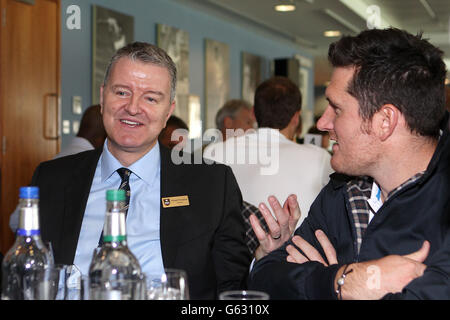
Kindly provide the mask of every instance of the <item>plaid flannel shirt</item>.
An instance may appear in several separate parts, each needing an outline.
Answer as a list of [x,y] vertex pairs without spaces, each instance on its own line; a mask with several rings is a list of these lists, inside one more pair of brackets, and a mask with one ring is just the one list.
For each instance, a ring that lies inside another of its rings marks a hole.
[[[368,202],[371,196],[371,192],[373,183],[373,179],[369,177],[360,177],[357,179],[352,180],[347,183],[347,192],[350,204],[353,219],[356,231],[357,241],[357,252],[359,253],[363,237],[369,222],[369,216],[371,209]],[[386,201],[398,192],[411,184],[415,183],[419,178],[423,176],[424,172],[420,172],[412,177],[390,192],[385,200]]]
[[258,208],[247,202],[243,200],[243,211],[241,212],[246,226],[246,243],[249,250],[252,256],[259,245],[259,242],[252,228],[249,218],[252,213],[256,215],[263,229],[267,232],[269,230],[264,218]]

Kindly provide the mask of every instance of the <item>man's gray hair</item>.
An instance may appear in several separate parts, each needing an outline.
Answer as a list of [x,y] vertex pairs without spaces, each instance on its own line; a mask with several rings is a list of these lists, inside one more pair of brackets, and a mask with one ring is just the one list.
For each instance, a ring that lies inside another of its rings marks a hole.
[[151,44],[143,42],[134,42],[118,50],[111,60],[106,70],[103,84],[106,85],[109,78],[111,69],[113,64],[122,57],[126,57],[134,61],[139,61],[144,63],[148,63],[165,68],[168,70],[171,82],[170,101],[171,102],[175,99],[176,92],[177,72],[175,64],[168,54],[163,49]]
[[215,119],[217,129],[222,130],[223,130],[224,126],[224,120],[227,116],[233,119],[237,116],[238,112],[243,108],[251,109],[252,106],[247,101],[243,100],[236,99],[232,99],[225,103],[221,109],[217,112]]

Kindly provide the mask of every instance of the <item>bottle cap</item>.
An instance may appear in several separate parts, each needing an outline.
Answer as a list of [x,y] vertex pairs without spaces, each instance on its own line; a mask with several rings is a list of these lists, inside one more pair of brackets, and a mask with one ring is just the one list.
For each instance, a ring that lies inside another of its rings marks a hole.
[[106,200],[109,201],[125,201],[126,199],[126,195],[125,190],[120,189],[118,190],[107,190],[106,195]]
[[39,199],[39,187],[33,186],[27,186],[23,187],[20,187],[19,192],[19,197],[23,199],[27,198],[30,199]]

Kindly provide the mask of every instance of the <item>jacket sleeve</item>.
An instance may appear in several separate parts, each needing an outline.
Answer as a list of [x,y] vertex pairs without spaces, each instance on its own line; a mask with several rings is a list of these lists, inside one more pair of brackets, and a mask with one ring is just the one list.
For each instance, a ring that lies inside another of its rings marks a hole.
[[[287,262],[287,257],[286,246],[290,244],[295,246],[291,239],[281,247],[255,263],[249,278],[249,289],[264,291],[269,294],[271,299],[335,299],[334,286],[334,278],[339,268],[338,264],[326,267],[320,263],[312,261],[301,264]],[[324,253],[314,234],[317,229],[323,230],[332,240],[333,236],[327,225],[323,209],[324,199],[328,186],[323,189],[312,205],[308,216],[299,228],[295,231],[295,235],[299,235],[318,250],[324,258]]]
[[448,231],[444,241],[443,245],[439,250],[435,252],[422,276],[412,281],[405,287],[401,293],[391,294],[386,295],[383,299],[408,300],[419,299],[442,300],[450,300],[450,231]]
[[218,286],[218,293],[228,290],[232,290],[245,289],[251,257],[245,241],[245,228],[244,219],[241,213],[242,209],[242,196],[233,173],[229,167],[225,167],[225,192],[222,207],[223,209],[222,220],[214,238],[213,256]]

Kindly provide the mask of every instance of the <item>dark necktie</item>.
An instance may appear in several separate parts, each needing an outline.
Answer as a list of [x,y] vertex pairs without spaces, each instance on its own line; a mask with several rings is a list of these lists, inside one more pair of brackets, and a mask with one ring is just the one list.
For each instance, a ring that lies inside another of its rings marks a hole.
[[[121,190],[125,190],[126,195],[125,202],[124,211],[125,209],[125,218],[126,218],[128,210],[130,198],[130,191],[129,178],[132,172],[128,169],[123,167],[116,170],[121,178],[121,183],[118,189]],[[103,229],[98,243],[99,248],[103,243]]]
[[129,178],[132,172],[128,169],[123,167],[118,169],[117,170],[117,171],[121,178],[121,183],[119,187],[119,190],[125,190],[126,194],[125,207],[124,206],[125,212],[125,217],[127,216],[128,206],[129,208],[130,195],[130,191]]

